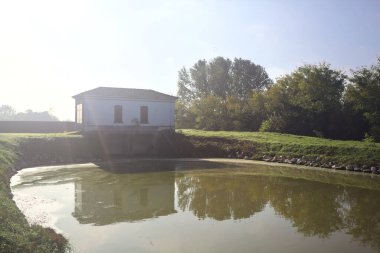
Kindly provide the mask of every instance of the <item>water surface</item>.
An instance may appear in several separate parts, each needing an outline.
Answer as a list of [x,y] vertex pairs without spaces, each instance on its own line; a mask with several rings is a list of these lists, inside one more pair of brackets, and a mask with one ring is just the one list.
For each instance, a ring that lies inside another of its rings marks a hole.
[[206,162],[160,161],[131,161],[121,164],[99,164],[95,166],[65,166],[24,169],[12,178],[12,189],[16,203],[31,222],[53,227],[68,238],[75,252],[346,252],[380,252],[380,177],[335,173],[324,170],[310,170],[260,165],[243,165]]

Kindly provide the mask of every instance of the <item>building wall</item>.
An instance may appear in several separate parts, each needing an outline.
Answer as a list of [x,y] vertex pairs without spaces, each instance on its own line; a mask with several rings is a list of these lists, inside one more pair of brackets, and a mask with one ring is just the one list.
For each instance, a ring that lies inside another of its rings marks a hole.
[[[140,124],[140,126],[147,126],[174,127],[175,104],[174,101],[147,101],[147,102],[138,100],[134,101],[113,100],[86,98],[88,99],[83,100],[83,125],[86,130],[91,130],[91,126],[136,126],[136,122],[140,122],[140,106],[148,106],[148,124]],[[114,106],[121,105],[123,109],[123,123],[114,123]]]

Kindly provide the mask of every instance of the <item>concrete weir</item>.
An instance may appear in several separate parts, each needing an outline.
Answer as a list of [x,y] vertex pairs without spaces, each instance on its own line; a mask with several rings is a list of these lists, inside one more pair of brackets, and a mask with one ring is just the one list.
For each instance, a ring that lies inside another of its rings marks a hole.
[[113,156],[124,155],[136,155],[155,154],[157,150],[157,142],[159,137],[163,134],[161,130],[160,132],[124,132],[126,133],[118,132],[119,133],[111,132],[99,132],[88,134],[85,136],[99,142],[98,144],[101,148],[103,153],[107,155]]

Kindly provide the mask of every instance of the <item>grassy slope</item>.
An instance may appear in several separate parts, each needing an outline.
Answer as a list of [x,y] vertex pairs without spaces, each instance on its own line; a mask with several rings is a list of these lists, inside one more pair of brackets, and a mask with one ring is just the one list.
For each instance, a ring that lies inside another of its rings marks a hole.
[[243,142],[247,145],[248,142],[251,150],[257,158],[265,154],[270,155],[282,155],[292,157],[314,157],[318,156],[325,161],[331,161],[339,163],[348,163],[366,165],[380,165],[380,143],[371,143],[356,141],[349,141],[333,140],[314,137],[300,136],[285,134],[261,132],[244,132],[222,131],[206,131],[185,129],[177,131],[187,136],[192,137],[209,139],[231,140]]
[[[29,225],[24,216],[11,199],[10,194],[9,181],[16,163],[19,150],[19,144],[20,140],[30,137],[48,138],[57,137],[57,135],[41,134],[0,134],[0,252],[64,252],[68,244],[66,239],[61,235],[57,234],[51,229],[35,225],[31,226]],[[60,135],[64,136],[68,135]]]

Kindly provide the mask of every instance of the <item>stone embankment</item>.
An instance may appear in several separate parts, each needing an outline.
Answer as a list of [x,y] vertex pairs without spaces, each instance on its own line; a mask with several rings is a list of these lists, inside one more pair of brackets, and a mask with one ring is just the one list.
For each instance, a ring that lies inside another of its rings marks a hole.
[[[297,158],[298,157],[276,156],[264,155],[260,158],[256,158],[256,160],[261,160],[267,162],[271,162],[289,164],[308,166],[313,167],[317,167],[329,169],[340,170],[344,170],[356,172],[362,172],[367,173],[380,174],[380,166],[373,166],[352,164],[348,164],[336,163],[332,161],[324,161],[318,156],[314,158],[307,158],[304,156]],[[238,151],[228,154],[228,158],[236,158],[240,159],[253,160],[252,156],[249,156],[243,153]]]
[[294,164],[308,166],[326,168],[328,169],[343,170],[358,172],[371,173],[377,174],[380,173],[380,169],[375,166],[362,165],[348,164],[347,165],[336,163],[330,161],[326,162],[322,162],[320,157],[316,157],[316,158],[311,160],[304,157],[298,158],[288,158],[281,156],[278,157],[274,156],[273,157],[264,155],[261,159],[268,162],[276,162],[281,163]]

